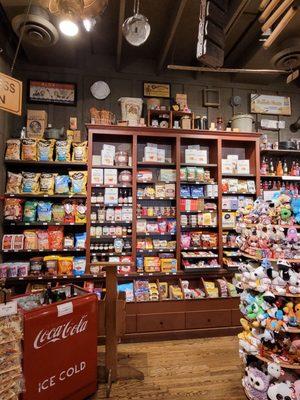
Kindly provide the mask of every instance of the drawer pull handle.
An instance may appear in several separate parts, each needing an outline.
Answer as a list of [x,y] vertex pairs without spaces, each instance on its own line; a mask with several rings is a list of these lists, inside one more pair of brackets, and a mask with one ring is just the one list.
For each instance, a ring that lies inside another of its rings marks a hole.
[[160,325],[163,325],[163,321],[160,321]]

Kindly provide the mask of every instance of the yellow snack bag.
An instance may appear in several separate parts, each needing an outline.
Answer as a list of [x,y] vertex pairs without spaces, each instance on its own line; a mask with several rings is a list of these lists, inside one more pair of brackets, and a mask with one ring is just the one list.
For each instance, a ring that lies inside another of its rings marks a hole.
[[72,275],[73,271],[73,261],[74,257],[72,256],[69,256],[65,257],[59,257],[58,262],[58,274],[63,275]]
[[22,146],[21,155],[21,159],[27,161],[36,161],[37,159],[37,141],[34,139],[29,139],[27,138],[22,140]]
[[77,143],[73,142],[72,145],[73,148],[72,161],[77,162],[86,162],[87,160],[87,141],[83,141],[85,142]]
[[37,143],[37,157],[39,161],[53,161],[53,156],[54,146],[55,140],[48,140],[40,139]]

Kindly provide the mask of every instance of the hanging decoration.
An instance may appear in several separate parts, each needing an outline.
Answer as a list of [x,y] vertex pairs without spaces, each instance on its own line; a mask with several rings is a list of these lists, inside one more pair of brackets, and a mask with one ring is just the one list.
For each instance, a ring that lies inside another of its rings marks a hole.
[[141,45],[146,42],[150,34],[151,28],[147,18],[143,15],[139,13],[140,0],[134,0],[134,15],[126,19],[123,24],[122,28],[124,36],[128,43],[132,45],[137,47]]

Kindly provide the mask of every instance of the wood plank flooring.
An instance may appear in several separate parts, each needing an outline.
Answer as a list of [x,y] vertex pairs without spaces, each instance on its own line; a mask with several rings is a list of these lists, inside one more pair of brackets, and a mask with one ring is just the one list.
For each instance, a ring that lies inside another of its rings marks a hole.
[[[111,400],[213,400],[246,400],[241,384],[242,369],[238,354],[238,343],[236,337],[222,337],[220,338],[212,338],[192,340],[157,342],[133,344],[123,344],[119,345],[120,365],[129,365],[143,372],[145,377],[144,381],[132,380],[125,380],[114,383],[111,394]],[[92,399],[105,399],[104,385],[100,385],[98,392]],[[100,362],[103,363],[103,348],[100,347]]]

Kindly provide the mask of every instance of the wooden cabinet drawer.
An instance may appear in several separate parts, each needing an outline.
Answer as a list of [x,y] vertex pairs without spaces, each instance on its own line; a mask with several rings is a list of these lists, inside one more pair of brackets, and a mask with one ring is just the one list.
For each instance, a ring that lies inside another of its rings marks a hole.
[[216,311],[194,311],[186,313],[186,329],[196,329],[203,328],[218,327],[231,326],[231,310],[220,310]]
[[128,333],[132,333],[136,332],[137,327],[136,320],[136,315],[126,315],[125,323],[126,321],[125,328],[125,332]]
[[234,326],[239,326],[241,325],[240,320],[243,316],[239,309],[235,310],[232,310],[231,313],[232,318],[231,325]]
[[147,314],[143,314],[137,315],[137,332],[150,332],[172,330],[179,330],[185,328],[185,312],[179,313],[167,313]]

